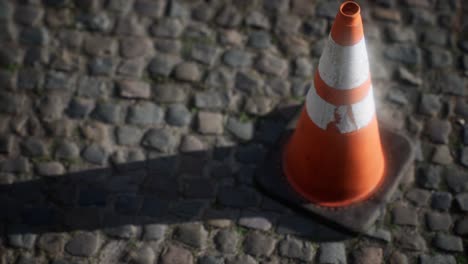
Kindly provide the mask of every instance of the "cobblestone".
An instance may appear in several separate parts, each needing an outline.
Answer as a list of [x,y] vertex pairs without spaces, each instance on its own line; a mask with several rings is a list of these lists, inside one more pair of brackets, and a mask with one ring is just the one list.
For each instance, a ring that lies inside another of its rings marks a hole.
[[467,212],[468,212],[468,193],[461,193],[463,194],[458,194],[455,199],[456,199],[458,206],[462,211]]
[[8,236],[8,241],[9,245],[10,245],[17,248],[31,249],[34,247],[36,239],[37,239],[37,235],[28,233],[23,233],[25,234],[12,234]]
[[435,163],[444,165],[448,165],[452,163],[453,161],[453,159],[451,155],[449,147],[445,145],[441,145],[443,146],[437,146],[433,153],[432,160]]
[[382,263],[383,257],[383,251],[381,248],[373,247],[366,247],[361,249],[353,254],[355,263],[364,264],[378,263]]
[[318,258],[319,263],[328,263],[345,264],[347,263],[346,258],[346,256],[344,244],[340,243],[332,242],[327,242],[329,243],[325,243],[321,244],[319,254],[319,260]]
[[83,152],[82,155],[84,159],[92,163],[99,165],[103,165],[105,164],[108,157],[108,152],[101,146],[94,144],[93,144],[86,147]]
[[428,226],[430,230],[435,231],[448,231],[452,225],[452,219],[450,215],[448,214],[443,214],[432,212],[427,214],[426,215],[426,221]]
[[423,251],[427,249],[427,245],[426,242],[422,236],[417,233],[413,232],[408,233],[400,230],[394,234],[395,240],[403,249],[414,250],[418,250]]
[[152,103],[146,102],[142,102],[144,103],[134,105],[129,108],[126,120],[128,123],[136,125],[158,125],[162,123],[164,113],[162,109],[157,105]]
[[139,129],[135,127],[127,126],[121,126],[123,127],[118,127],[116,131],[116,135],[117,143],[123,145],[138,145],[143,135],[143,132]]
[[230,117],[227,122],[226,127],[227,130],[232,133],[239,138],[243,140],[249,140],[253,138],[254,129],[253,124],[252,122],[247,122],[243,123],[243,122],[234,118]]
[[201,248],[202,249],[206,247],[206,242],[208,234],[208,233],[201,224],[183,224],[176,229],[175,234],[175,238],[180,241],[186,244],[197,248]]
[[65,237],[63,234],[51,233],[46,233],[41,236],[38,241],[37,246],[41,249],[52,255],[56,255],[62,253],[64,249]]
[[253,256],[257,257],[264,256],[270,256],[275,248],[276,240],[273,238],[263,234],[255,232],[251,233],[249,233],[246,237],[244,243],[244,248],[246,253]]
[[421,170],[420,171],[418,176],[417,177],[417,181],[421,187],[429,189],[438,189],[440,184],[442,171],[442,168],[438,166],[428,166],[428,167]]
[[153,78],[157,78],[159,76],[165,76],[165,77],[169,76],[176,65],[180,63],[181,59],[177,56],[169,55],[161,53],[157,53],[155,57],[151,60],[148,66],[148,69],[150,73]]
[[223,115],[218,113],[204,112],[203,111],[198,113],[198,131],[203,134],[222,134],[223,132]]
[[407,256],[402,253],[398,251],[395,251],[391,256],[389,260],[389,263],[394,264],[409,264]]
[[416,226],[420,223],[418,221],[417,212],[412,207],[401,205],[397,205],[393,210],[393,215],[392,213],[393,219],[393,223],[401,225],[405,225]]
[[243,212],[239,219],[239,225],[250,228],[264,231],[268,231],[272,226],[272,222],[274,221],[274,216],[270,215],[266,215],[266,213],[263,217],[260,212],[246,211],[247,212]]
[[64,174],[65,170],[64,166],[60,163],[55,161],[50,161],[52,162],[43,162],[37,165],[37,171],[39,175],[44,176],[58,176]]
[[124,97],[125,98],[141,98],[146,99],[150,98],[151,94],[151,89],[149,84],[144,82],[133,81],[129,80],[123,80],[118,83],[119,92],[120,96]]
[[171,105],[168,110],[166,117],[166,120],[168,124],[175,126],[185,126],[189,124],[191,120],[191,115],[189,111],[185,106],[186,105]]
[[129,257],[132,263],[141,264],[151,264],[155,262],[156,258],[156,256],[152,248],[148,246],[144,246],[129,254],[130,255]]
[[98,103],[92,114],[94,118],[102,122],[114,124],[120,122],[123,116],[122,109],[119,105],[117,105],[110,103],[105,102],[101,103]]
[[226,52],[223,56],[223,62],[232,67],[238,68],[251,66],[252,62],[252,54],[240,50],[234,49]]
[[451,257],[453,256],[441,255],[436,255],[432,256],[428,255],[421,255],[419,259],[421,264],[441,263],[451,264],[455,264],[456,262],[455,258]]
[[133,225],[122,225],[105,229],[104,232],[109,236],[122,239],[133,239],[137,237],[139,233],[139,228]]
[[144,226],[144,228],[143,239],[151,241],[152,240],[160,240],[164,239],[166,231],[167,231],[167,226],[162,224],[151,224]]
[[467,182],[468,178],[468,174],[463,170],[459,169],[455,167],[448,167],[444,173],[445,179],[446,177],[447,184],[451,191],[457,193],[464,192],[468,191],[468,184]]
[[255,189],[254,177],[258,166],[280,138],[290,115],[304,102],[339,6],[338,1],[277,0],[231,1],[139,0],[44,0],[10,1],[0,0],[0,76],[0,194],[1,207],[0,218],[0,263],[217,263],[270,264],[303,262],[348,263],[454,263],[466,254],[467,210],[468,109],[466,84],[468,64],[468,29],[463,11],[467,9],[465,1],[407,0],[379,0],[360,3],[379,119],[404,133],[408,133],[415,144],[416,162],[410,166],[408,176],[381,214],[377,223],[361,236],[348,237],[270,200]]
[[450,209],[452,202],[453,198],[451,194],[447,192],[436,192],[432,194],[431,202],[431,206],[432,208],[445,211]]
[[100,240],[99,236],[92,233],[79,233],[72,238],[65,246],[65,250],[72,255],[85,257],[86,256],[90,256],[95,255],[97,251],[100,244]]
[[204,256],[200,257],[199,260],[198,260],[200,264],[222,264],[224,263],[224,259],[222,257],[210,256]]
[[412,202],[416,205],[420,207],[423,206],[427,206],[429,203],[430,195],[431,195],[429,191],[424,190],[420,189],[413,189],[408,192],[407,193],[406,198]]
[[237,256],[229,258],[226,260],[226,264],[257,264],[258,262],[252,257],[248,255],[239,255],[241,256]]
[[451,132],[451,125],[449,121],[447,121],[436,119],[432,119],[426,123],[426,128],[427,134],[431,139],[434,143],[445,144],[449,143],[449,136]]
[[279,251],[280,255],[285,257],[302,260],[303,261],[310,261],[314,258],[315,254],[316,253],[314,249],[309,243],[293,238],[288,238],[284,240],[282,240],[279,244]]
[[464,217],[456,222],[455,229],[455,233],[462,236],[468,234],[468,218]]
[[195,63],[182,63],[178,65],[177,65],[174,70],[174,74],[177,79],[182,81],[195,82],[199,81],[202,77],[202,73],[199,68]]
[[434,244],[437,248],[448,251],[462,252],[463,250],[463,243],[461,238],[455,236],[438,233],[434,239]]
[[239,237],[238,233],[233,230],[226,229],[222,229],[224,230],[221,230],[216,234],[214,238],[214,242],[218,251],[228,254],[232,254],[236,253],[239,241]]
[[181,247],[172,245],[170,246],[169,246],[166,252],[162,255],[161,259],[161,263],[164,264],[193,264],[193,256],[190,251]]
[[174,149],[178,143],[178,139],[176,135],[172,134],[170,130],[166,129],[150,129],[144,136],[142,143],[143,146],[153,148],[162,152],[169,152]]

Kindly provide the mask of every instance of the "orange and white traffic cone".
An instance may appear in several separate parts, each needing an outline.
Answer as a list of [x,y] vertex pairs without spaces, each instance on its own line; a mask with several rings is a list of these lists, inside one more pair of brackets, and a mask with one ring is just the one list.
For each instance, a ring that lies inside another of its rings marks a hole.
[[[319,61],[313,84],[309,90],[295,130],[284,137],[277,148],[270,152],[264,164],[260,166],[256,176],[256,181],[261,189],[274,198],[289,205],[311,212],[352,231],[364,232],[377,217],[380,209],[389,199],[412,160],[413,153],[411,144],[407,138],[379,126],[376,116],[370,72],[359,5],[352,1],[346,1],[341,5],[331,30],[328,42]],[[328,210],[337,207],[341,210]]]
[[323,52],[315,75],[314,84],[307,93],[306,104],[301,115],[296,129],[286,148],[284,155],[284,170],[289,181],[296,190],[309,200],[324,206],[343,206],[364,199],[376,188],[383,178],[384,170],[384,160],[375,111],[368,59],[359,7],[355,2],[345,2],[341,6],[332,28],[328,42]]

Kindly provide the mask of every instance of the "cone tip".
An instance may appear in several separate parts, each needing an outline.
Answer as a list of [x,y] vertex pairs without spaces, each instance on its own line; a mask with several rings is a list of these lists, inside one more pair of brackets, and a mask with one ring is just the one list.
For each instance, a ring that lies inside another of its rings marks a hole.
[[360,7],[356,2],[352,1],[347,1],[343,3],[342,3],[340,7],[339,13],[343,18],[346,24],[350,25],[358,23],[360,20]]
[[355,44],[361,40],[363,36],[363,27],[360,12],[360,6],[356,2],[352,1],[347,1],[342,3],[331,30],[331,35],[334,41],[338,44],[347,46]]

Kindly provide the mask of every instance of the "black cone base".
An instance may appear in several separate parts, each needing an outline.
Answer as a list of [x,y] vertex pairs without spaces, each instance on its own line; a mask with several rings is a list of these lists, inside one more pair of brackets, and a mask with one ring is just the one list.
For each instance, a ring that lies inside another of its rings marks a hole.
[[386,174],[383,183],[375,193],[366,200],[348,206],[340,207],[323,207],[312,203],[306,200],[290,186],[283,173],[282,162],[282,148],[292,134],[293,130],[287,130],[283,137],[273,150],[269,153],[263,164],[261,164],[255,176],[256,185],[267,195],[291,208],[303,211],[319,218],[326,224],[338,227],[351,232],[364,233],[369,229],[378,217],[381,209],[385,207],[413,159],[413,151],[411,143],[406,137],[391,131],[380,126],[380,132],[386,163]]

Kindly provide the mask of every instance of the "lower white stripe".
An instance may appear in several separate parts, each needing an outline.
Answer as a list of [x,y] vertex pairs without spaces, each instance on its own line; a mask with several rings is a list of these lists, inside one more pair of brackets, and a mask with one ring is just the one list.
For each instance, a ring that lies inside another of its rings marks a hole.
[[306,100],[306,110],[311,120],[319,127],[325,131],[327,127],[331,122],[335,122],[337,127],[341,133],[349,133],[360,129],[368,125],[371,121],[375,113],[375,108],[372,89],[371,86],[368,94],[364,99],[357,103],[349,105],[338,106],[338,107],[331,104],[322,99],[316,92],[315,87],[311,84]]
[[327,85],[336,89],[351,89],[363,84],[369,77],[369,64],[364,36],[357,44],[350,46],[342,46],[337,44],[330,36],[326,46],[325,47],[319,62],[318,70],[322,79]]

